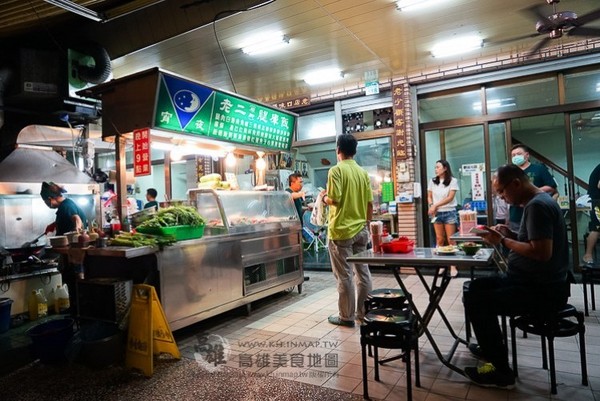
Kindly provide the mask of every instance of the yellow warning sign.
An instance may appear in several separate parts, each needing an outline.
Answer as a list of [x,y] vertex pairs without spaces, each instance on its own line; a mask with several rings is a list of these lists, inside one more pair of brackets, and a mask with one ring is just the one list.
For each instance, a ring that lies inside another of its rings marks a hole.
[[162,353],[168,353],[178,360],[182,357],[176,344],[154,287],[149,285],[138,284],[133,286],[133,292],[129,324],[126,359],[126,366],[141,370],[145,376],[153,376],[153,356]]

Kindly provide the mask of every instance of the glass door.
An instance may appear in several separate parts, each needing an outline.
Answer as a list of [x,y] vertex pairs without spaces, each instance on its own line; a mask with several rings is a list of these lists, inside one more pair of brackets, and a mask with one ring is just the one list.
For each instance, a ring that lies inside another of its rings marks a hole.
[[[570,258],[573,267],[578,265],[582,248],[582,224],[585,224],[583,215],[578,215],[575,206],[577,174],[574,174],[574,155],[570,150],[575,141],[564,133],[572,129],[573,123],[570,128],[566,126],[569,120],[565,118],[565,113],[554,113],[550,114],[511,119],[511,135],[513,144],[518,143],[526,145],[530,150],[530,162],[542,164],[546,166],[556,181],[558,193],[555,197],[561,206],[569,232]],[[585,170],[589,167],[581,165],[587,160],[591,161],[595,158],[587,156],[578,162],[580,170]],[[578,150],[583,156],[583,151],[579,145]]]
[[[594,229],[595,224],[590,225],[595,211],[592,207],[591,198],[596,196],[598,182],[592,179],[591,175],[600,161],[600,109],[577,113],[572,113],[569,118],[572,144],[575,212],[577,232],[577,247],[579,258],[575,261],[578,265],[583,263],[584,258],[588,261],[590,257],[595,259],[596,264],[600,262],[598,253],[600,246],[600,242],[590,243],[589,249],[586,249],[588,237]],[[597,188],[594,194],[594,184]],[[592,238],[598,235],[592,233]]]
[[[486,165],[486,137],[485,132],[488,127],[484,125],[469,126],[427,131],[423,132],[423,140],[426,156],[421,169],[425,172],[422,183],[423,197],[423,222],[429,222],[427,214],[427,198],[426,194],[428,182],[434,177],[434,169],[437,160],[444,159],[449,163],[454,177],[458,180],[459,188],[456,194],[458,209],[476,209],[478,213],[478,223],[487,225],[492,211],[487,207],[490,196],[488,189],[489,176]],[[500,137],[503,144],[503,135],[497,135],[504,132],[499,124],[494,130],[494,148],[498,148],[496,139]],[[431,247],[434,243],[431,224],[423,224]]]

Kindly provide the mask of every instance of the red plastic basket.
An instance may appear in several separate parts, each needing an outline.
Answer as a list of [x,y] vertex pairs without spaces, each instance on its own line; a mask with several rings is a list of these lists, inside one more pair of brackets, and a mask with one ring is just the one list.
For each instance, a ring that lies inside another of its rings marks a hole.
[[412,251],[414,247],[414,241],[406,239],[405,240],[401,239],[397,239],[390,242],[381,244],[382,249],[384,253],[408,253]]

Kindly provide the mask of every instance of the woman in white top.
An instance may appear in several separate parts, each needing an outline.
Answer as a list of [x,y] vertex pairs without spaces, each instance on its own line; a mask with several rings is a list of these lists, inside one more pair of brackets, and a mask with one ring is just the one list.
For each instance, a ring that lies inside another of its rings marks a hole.
[[437,247],[455,243],[450,240],[450,236],[455,233],[457,229],[458,217],[456,209],[457,203],[455,195],[458,189],[458,182],[452,175],[450,164],[445,160],[437,160],[435,168],[435,177],[429,181],[427,190],[428,198],[428,213],[434,226]]

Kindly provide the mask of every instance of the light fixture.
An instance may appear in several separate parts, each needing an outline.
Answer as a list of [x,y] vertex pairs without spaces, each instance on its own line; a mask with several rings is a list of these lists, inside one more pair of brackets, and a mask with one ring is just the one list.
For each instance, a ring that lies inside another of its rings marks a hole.
[[257,55],[275,51],[287,46],[290,42],[290,38],[279,31],[273,32],[274,31],[269,31],[250,37],[241,47],[243,53],[250,55]]
[[53,5],[61,8],[65,10],[98,22],[103,22],[107,20],[107,16],[102,13],[99,13],[69,0],[43,0],[46,2]]
[[261,151],[257,151],[258,159],[256,159],[256,169],[260,171],[262,171],[266,170],[266,162],[263,157],[265,154],[265,152]]
[[236,163],[236,158],[233,152],[229,152],[226,157],[225,159],[225,163],[227,167],[235,167]]
[[397,0],[396,3],[396,8],[400,11],[404,11],[424,8],[436,5],[445,0]]
[[483,39],[475,35],[471,35],[469,36],[465,36],[443,41],[436,44],[431,51],[432,56],[436,58],[456,55],[464,53],[483,47]]
[[182,148],[181,150],[179,146],[177,146],[173,148],[170,153],[170,159],[173,161],[179,161],[182,159],[183,155]]
[[157,140],[152,140],[152,149],[171,152],[171,160],[175,154],[180,160],[182,156],[189,155],[196,155],[207,156],[217,158],[225,157],[226,153],[224,150],[206,148],[201,144],[177,141],[177,143],[170,143]]
[[[502,108],[515,107],[516,105],[516,101],[514,97],[508,97],[510,98],[495,99],[491,99],[487,100],[487,109],[489,110]],[[473,102],[472,107],[474,111],[481,111],[481,102]]]
[[341,79],[345,76],[342,71],[336,68],[330,68],[332,69],[317,70],[309,73],[302,79],[309,85],[316,85],[336,81]]

